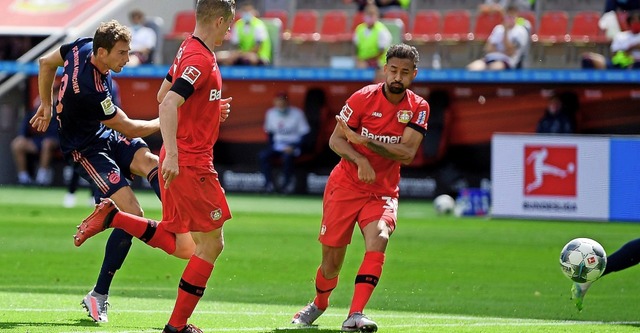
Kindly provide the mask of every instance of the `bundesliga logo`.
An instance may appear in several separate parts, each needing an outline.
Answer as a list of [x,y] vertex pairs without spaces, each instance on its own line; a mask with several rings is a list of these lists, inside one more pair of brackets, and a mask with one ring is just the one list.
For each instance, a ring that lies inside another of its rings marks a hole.
[[575,197],[577,190],[577,146],[534,146],[526,145],[524,155],[524,194],[528,196],[534,195],[547,196],[562,196]]

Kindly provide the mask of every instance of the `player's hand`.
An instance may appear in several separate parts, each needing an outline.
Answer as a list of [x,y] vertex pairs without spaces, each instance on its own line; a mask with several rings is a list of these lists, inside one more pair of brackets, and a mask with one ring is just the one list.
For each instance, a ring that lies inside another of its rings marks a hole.
[[363,157],[355,161],[358,166],[358,176],[359,180],[367,184],[371,184],[375,182],[376,176],[375,171],[367,159]]
[[38,131],[42,132],[46,131],[50,123],[51,119],[51,108],[49,107],[46,108],[41,104],[38,108],[35,114],[29,121],[32,127]]
[[231,109],[231,105],[230,102],[232,101],[232,97],[228,97],[230,98],[225,98],[220,100],[220,113],[221,111],[220,117],[220,121],[223,122],[229,117]]
[[177,155],[171,155],[167,154],[162,164],[161,174],[163,178],[164,182],[164,189],[168,189],[170,184],[174,178],[178,176],[179,174],[178,159]]
[[368,139],[365,137],[358,134],[351,129],[347,124],[344,119],[338,115],[335,116],[335,117],[337,121],[338,125],[344,134],[348,141],[354,144],[359,144],[361,145],[366,143]]

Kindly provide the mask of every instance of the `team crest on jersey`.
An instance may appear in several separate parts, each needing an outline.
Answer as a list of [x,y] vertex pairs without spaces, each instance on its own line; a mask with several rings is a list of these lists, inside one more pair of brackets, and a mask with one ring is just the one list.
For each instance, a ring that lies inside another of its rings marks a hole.
[[397,114],[398,121],[402,123],[408,123],[411,119],[413,115],[412,111],[408,110],[399,110]]
[[101,106],[105,115],[110,115],[114,113],[115,111],[115,106],[112,101],[110,97],[108,97],[101,102]]
[[201,73],[198,69],[192,66],[187,66],[184,70],[181,76],[181,78],[185,79],[187,81],[192,85],[194,85],[196,81],[199,77]]
[[219,208],[210,212],[210,217],[215,221],[219,220],[222,216],[222,212],[220,208]]

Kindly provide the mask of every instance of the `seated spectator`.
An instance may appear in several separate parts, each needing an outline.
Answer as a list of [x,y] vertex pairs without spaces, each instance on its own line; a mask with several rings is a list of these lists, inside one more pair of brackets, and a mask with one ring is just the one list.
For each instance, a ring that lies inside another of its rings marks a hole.
[[[311,131],[304,113],[301,109],[289,105],[288,97],[286,92],[279,92],[274,99],[274,106],[267,110],[264,125],[264,129],[268,136],[268,147],[260,152],[259,158],[263,175],[265,180],[264,186],[265,192],[272,192],[277,189],[287,193],[293,192],[292,183],[294,158],[300,155],[304,137]],[[281,156],[283,165],[283,182],[276,189],[272,176],[272,167],[273,159]]]
[[635,69],[640,68],[640,11],[633,11],[627,16],[627,20],[630,30],[617,32],[614,36],[610,48],[612,56],[609,60],[604,55],[592,52],[587,52],[582,55],[582,68],[591,69]]
[[383,23],[379,21],[379,13],[378,8],[374,5],[370,3],[365,9],[363,18],[364,22],[358,25],[354,31],[353,42],[356,49],[356,66],[359,68],[382,68],[386,60],[385,57],[387,49],[391,46],[392,38],[390,31]]
[[505,12],[503,24],[496,25],[492,31],[484,47],[485,55],[482,59],[475,60],[467,65],[467,69],[472,71],[489,70],[503,70],[520,68],[522,59],[528,47],[530,37],[529,32],[524,26],[516,23],[518,16],[518,11],[517,7],[510,5]]
[[343,0],[344,4],[355,3],[358,7],[358,11],[360,12],[364,11],[366,6],[370,4],[376,5],[379,9],[381,13],[394,10],[409,10],[411,0]]
[[53,172],[50,166],[51,161],[59,146],[57,127],[57,121],[52,121],[46,132],[39,132],[30,125],[29,120],[36,114],[37,106],[32,111],[26,114],[20,125],[18,136],[11,141],[11,148],[17,172],[19,185],[32,185],[34,182],[29,172],[28,159],[28,155],[38,155],[39,159],[38,162],[39,166],[36,173],[35,184],[42,186],[47,186],[51,184],[53,180]]
[[130,46],[131,47],[130,56],[130,65],[148,64],[152,62],[152,54],[155,50],[157,38],[156,32],[152,29],[146,26],[145,25],[145,17],[143,11],[136,9],[130,12],[129,17],[132,24],[130,28],[132,35]]
[[478,12],[503,12],[510,4],[515,6],[521,11],[534,10],[535,0],[484,0],[483,3],[478,6]]
[[267,27],[263,21],[257,17],[258,13],[252,4],[246,3],[240,9],[241,18],[234,23],[231,29],[231,42],[236,50],[216,52],[219,63],[225,65],[269,65],[272,61],[272,45]]
[[569,133],[574,133],[574,124],[568,112],[565,108],[562,100],[559,96],[555,94],[549,97],[548,105],[543,116],[537,124],[536,133],[571,134]]

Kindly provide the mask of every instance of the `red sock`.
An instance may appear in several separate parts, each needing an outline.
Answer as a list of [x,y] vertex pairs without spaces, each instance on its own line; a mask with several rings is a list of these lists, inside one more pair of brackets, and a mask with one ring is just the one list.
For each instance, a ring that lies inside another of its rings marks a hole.
[[366,252],[362,263],[356,276],[354,294],[349,314],[350,315],[355,312],[362,312],[369,300],[377,284],[382,272],[382,267],[384,263],[385,255],[383,252],[371,252]]
[[187,324],[187,321],[193,312],[197,304],[202,296],[206,288],[206,284],[212,272],[214,265],[194,255],[193,255],[189,261],[184,271],[179,285],[177,299],[171,316],[168,324],[180,330]]
[[175,234],[165,230],[164,225],[155,221],[131,214],[120,212],[118,212],[114,217],[110,225],[111,227],[121,229],[145,242],[150,246],[159,248],[170,254],[174,253],[176,248]]
[[320,310],[324,310],[328,307],[329,303],[329,297],[334,288],[337,286],[338,281],[338,277],[331,279],[326,279],[323,275],[320,266],[317,271],[315,282],[316,288],[316,296],[313,302]]

